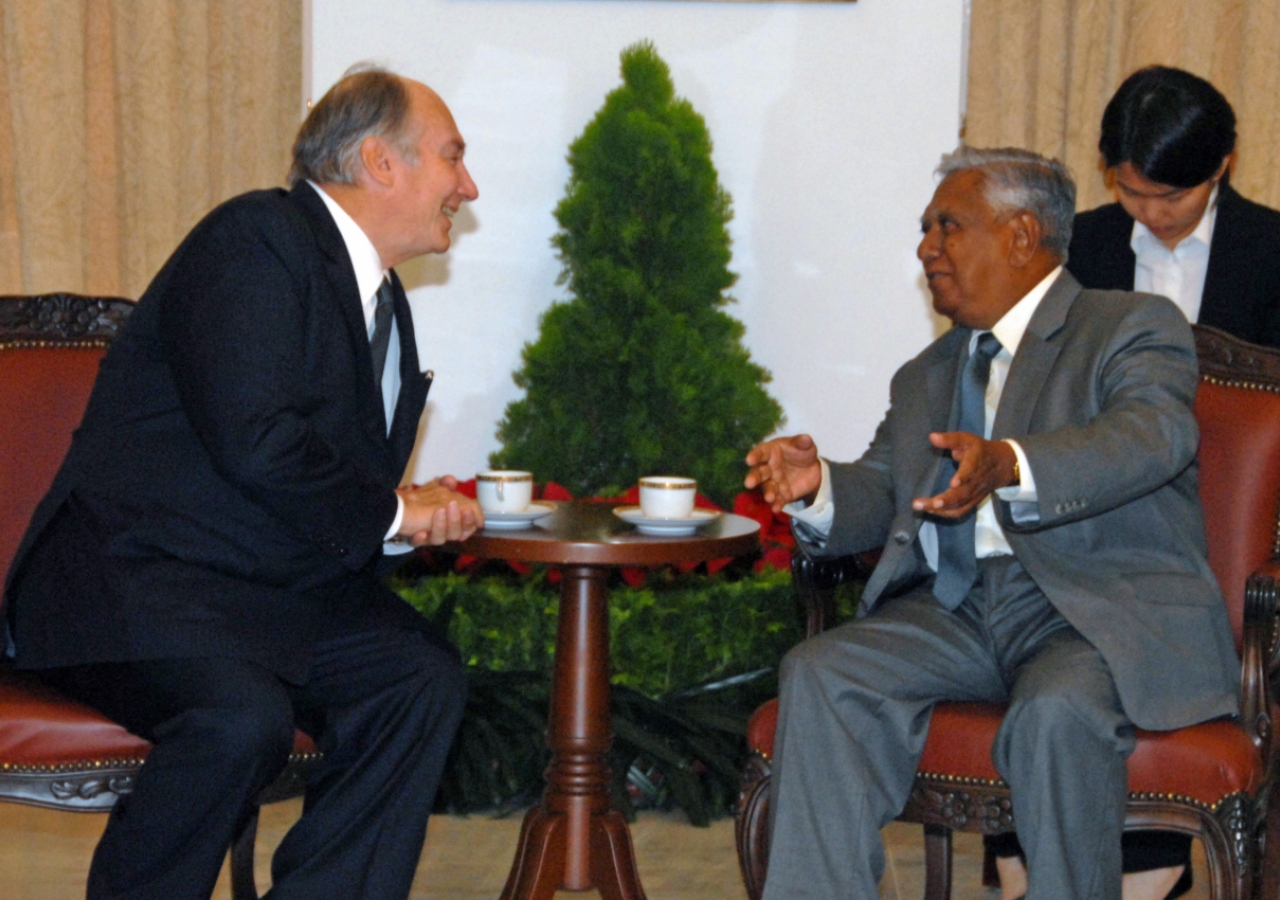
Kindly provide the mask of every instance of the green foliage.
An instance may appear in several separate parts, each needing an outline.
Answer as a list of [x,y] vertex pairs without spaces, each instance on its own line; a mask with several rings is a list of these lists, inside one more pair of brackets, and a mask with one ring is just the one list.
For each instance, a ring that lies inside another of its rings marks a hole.
[[610,595],[611,649],[615,684],[624,684],[652,697],[662,696],[694,685],[765,667],[775,667],[787,649],[804,637],[796,610],[789,572],[768,567],[762,573],[738,580],[719,579],[713,576],[674,578],[662,584],[614,589]]
[[745,452],[781,424],[781,409],[763,388],[770,374],[752,361],[740,342],[744,327],[720,308],[732,300],[725,292],[736,278],[728,269],[730,198],[719,184],[705,122],[687,101],[675,97],[669,70],[648,42],[629,47],[622,55],[623,85],[609,94],[602,109],[570,148],[571,175],[565,196],[555,211],[561,229],[552,240],[564,264],[561,283],[567,282],[574,299],[553,305],[542,318],[540,338],[523,349],[523,367],[513,376],[527,396],[509,405],[497,433],[504,446],[490,458],[492,465],[532,470],[539,481],[557,481],[579,496],[616,494],[644,475],[666,473],[696,476],[703,492],[724,506],[740,490]]
[[[777,664],[784,652],[803,637],[788,572],[767,567],[763,572],[736,579],[714,576],[652,576],[644,586],[615,585],[609,589],[613,683],[625,685],[653,698],[698,684]],[[447,624],[449,637],[460,649],[467,665],[495,671],[549,671],[553,658],[559,590],[544,577],[496,575],[469,577],[451,573],[396,586],[400,594],[428,617]]]

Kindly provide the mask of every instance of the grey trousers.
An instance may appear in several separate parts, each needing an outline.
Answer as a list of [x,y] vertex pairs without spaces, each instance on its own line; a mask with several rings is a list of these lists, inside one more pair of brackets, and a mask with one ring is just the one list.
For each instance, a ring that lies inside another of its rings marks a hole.
[[772,781],[771,848],[763,900],[872,900],[886,865],[879,831],[905,807],[923,748],[933,706],[937,701],[1010,701],[993,749],[993,764],[1011,788],[1018,833],[1028,858],[1029,900],[1119,900],[1121,883],[1120,845],[1127,785],[1124,761],[1134,748],[1133,725],[1123,713],[1110,671],[1098,652],[1058,613],[1012,556],[981,560],[979,581],[958,609],[949,612],[925,589],[883,602],[868,615],[797,645],[783,661]]

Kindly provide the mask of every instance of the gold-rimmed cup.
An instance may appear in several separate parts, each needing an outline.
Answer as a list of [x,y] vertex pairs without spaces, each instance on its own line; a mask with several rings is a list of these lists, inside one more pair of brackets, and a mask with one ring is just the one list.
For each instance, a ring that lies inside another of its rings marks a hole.
[[688,519],[693,513],[697,484],[696,479],[679,476],[658,475],[644,477],[639,480],[639,492],[641,512],[644,517],[656,519]]
[[531,472],[514,470],[487,470],[476,475],[476,489],[477,499],[484,513],[517,513],[525,511],[532,502],[533,477]]

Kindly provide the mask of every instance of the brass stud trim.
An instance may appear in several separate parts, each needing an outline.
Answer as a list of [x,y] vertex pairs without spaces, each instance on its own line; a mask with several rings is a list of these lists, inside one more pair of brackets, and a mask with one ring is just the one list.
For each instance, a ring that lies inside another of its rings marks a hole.
[[[23,764],[6,762],[0,763],[0,773],[9,774],[59,774],[71,772],[87,772],[114,769],[136,769],[144,764],[146,758],[114,758],[112,759],[75,761],[53,764]],[[289,763],[308,763],[321,759],[323,754],[316,752],[304,754],[290,754]]]

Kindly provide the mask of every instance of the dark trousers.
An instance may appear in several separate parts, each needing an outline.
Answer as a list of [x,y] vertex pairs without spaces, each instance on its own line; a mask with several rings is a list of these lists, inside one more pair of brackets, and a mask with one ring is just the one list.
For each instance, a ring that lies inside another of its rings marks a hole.
[[295,726],[313,737],[325,759],[308,783],[302,815],[280,845],[273,859],[271,900],[392,900],[407,897],[421,852],[428,815],[465,703],[466,677],[455,656],[414,631],[390,629],[324,640],[316,646],[314,665],[305,685],[288,684],[255,664],[233,659],[184,659],[87,665],[47,671],[42,676],[72,697],[82,700],[155,744],[132,791],[115,805],[90,867],[88,900],[209,900],[231,839],[250,814],[256,797],[281,771],[292,748]]

